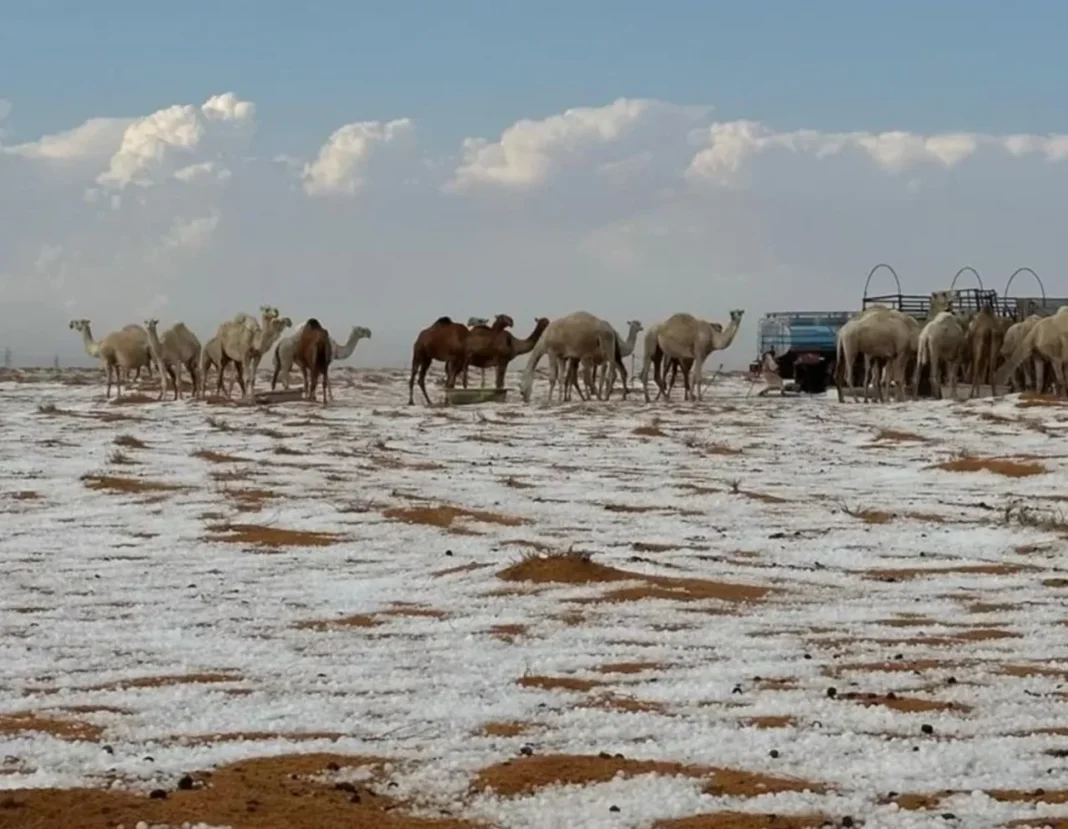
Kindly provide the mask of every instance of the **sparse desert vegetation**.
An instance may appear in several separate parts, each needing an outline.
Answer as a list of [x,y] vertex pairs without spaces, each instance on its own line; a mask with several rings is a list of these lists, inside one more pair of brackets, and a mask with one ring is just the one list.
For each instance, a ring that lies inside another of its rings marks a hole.
[[0,827],[230,826],[257,829],[362,826],[390,829],[535,828],[542,814],[567,815],[572,826],[646,829],[1055,825],[1068,817],[1064,720],[1068,710],[1064,495],[1066,408],[1036,397],[874,407],[747,397],[744,381],[720,378],[698,403],[646,404],[637,393],[624,402],[407,408],[404,372],[330,370],[336,400],[328,407],[180,404],[131,391],[118,415],[98,382],[78,376],[4,384],[4,407],[29,416],[0,419],[4,582],[0,620],[8,647],[0,673]]

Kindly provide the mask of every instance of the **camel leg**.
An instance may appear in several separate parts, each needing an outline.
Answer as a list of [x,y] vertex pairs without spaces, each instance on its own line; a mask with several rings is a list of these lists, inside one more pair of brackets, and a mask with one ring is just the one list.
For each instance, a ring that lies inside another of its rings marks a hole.
[[112,368],[110,364],[105,365],[106,375],[107,380],[106,395],[106,399],[110,398],[111,387],[112,383]]
[[419,354],[417,350],[412,356],[411,369],[409,383],[409,405],[414,405],[414,389],[419,368]]
[[330,384],[329,383],[328,366],[324,366],[322,374],[323,376],[323,405],[326,406],[328,402],[328,398],[330,394],[329,388]]
[[425,386],[425,378],[431,364],[431,361],[425,360],[425,357],[419,368],[418,383],[428,407],[432,405]]

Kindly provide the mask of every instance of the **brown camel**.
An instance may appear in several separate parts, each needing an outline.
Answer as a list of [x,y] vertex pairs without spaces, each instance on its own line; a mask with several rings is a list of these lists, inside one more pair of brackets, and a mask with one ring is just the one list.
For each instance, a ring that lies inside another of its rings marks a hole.
[[[533,350],[550,322],[547,318],[536,318],[535,327],[531,334],[525,339],[518,339],[508,331],[501,332],[502,336],[498,336],[496,343],[497,350],[491,359],[486,360],[486,367],[496,366],[495,388],[503,389],[509,363],[518,356],[529,353]],[[476,360],[476,356],[471,356],[471,364],[481,368],[482,367]]]
[[420,331],[413,346],[412,364],[409,385],[409,405],[414,404],[414,387],[418,373],[418,382],[427,404],[432,406],[425,385],[425,375],[434,361],[445,362],[446,372],[446,389],[454,388],[456,380],[466,367],[466,341],[470,330],[462,324],[453,322],[447,315],[439,318],[430,326]]
[[315,318],[310,318],[304,325],[294,351],[294,361],[300,369],[304,385],[308,390],[308,399],[314,402],[317,383],[320,376],[322,377],[323,405],[327,405],[329,390],[329,381],[328,370],[332,357],[333,348],[328,333]]
[[505,329],[514,326],[514,320],[507,314],[497,314],[492,325],[476,324],[469,328],[465,346],[465,363],[463,371],[462,382],[464,388],[468,388],[468,370],[471,365],[483,370],[496,365],[497,355],[504,346],[505,340],[508,335]]

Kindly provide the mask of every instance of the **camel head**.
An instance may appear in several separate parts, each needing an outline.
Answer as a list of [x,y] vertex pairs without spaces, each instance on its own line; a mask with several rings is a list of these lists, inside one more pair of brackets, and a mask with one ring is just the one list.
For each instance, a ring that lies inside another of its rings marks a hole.
[[261,314],[264,319],[277,319],[279,316],[279,312],[276,307],[264,305],[260,307]]
[[89,319],[75,319],[70,321],[69,326],[70,329],[83,332],[89,328],[90,323]]
[[498,314],[495,318],[492,328],[496,331],[502,331],[506,328],[514,326],[514,321],[508,314]]
[[149,319],[144,322],[145,329],[149,332],[155,333],[160,320],[156,319]]
[[940,291],[932,291],[930,298],[930,308],[932,316],[944,310],[953,311],[953,293],[947,289]]
[[730,311],[730,318],[731,322],[735,324],[739,324],[744,314],[744,309],[736,309]]
[[629,320],[627,324],[630,330],[630,332],[636,335],[636,334],[644,329],[641,322],[637,320]]
[[362,326],[353,326],[352,335],[357,339],[362,339],[364,338],[369,339],[372,337],[372,333],[370,329]]
[[481,326],[488,326],[489,320],[486,318],[471,316],[466,324],[470,327]]
[[278,321],[279,327],[283,330],[292,326],[292,322],[291,318],[287,317],[283,317]]

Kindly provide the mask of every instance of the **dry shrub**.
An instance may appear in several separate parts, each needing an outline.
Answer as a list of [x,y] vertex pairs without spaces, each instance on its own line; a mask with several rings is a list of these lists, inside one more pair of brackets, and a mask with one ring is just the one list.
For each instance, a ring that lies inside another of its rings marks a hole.
[[891,513],[879,510],[867,509],[852,509],[842,505],[843,512],[868,524],[876,524],[876,525],[889,523],[895,516]]
[[509,476],[501,481],[506,486],[517,489],[528,489],[535,488],[535,485],[519,480],[513,476]]
[[987,471],[1007,477],[1018,478],[1043,474],[1049,472],[1045,466],[1035,461],[1018,461],[1007,458],[964,456],[937,464],[935,468],[953,472],[972,472]]
[[434,507],[389,508],[382,513],[385,518],[411,524],[421,524],[449,528],[458,519],[512,527],[528,523],[526,519],[479,510],[472,510],[446,505]]
[[273,453],[277,455],[296,456],[305,455],[306,452],[288,447],[284,445],[279,445],[273,448]]
[[617,589],[593,601],[628,601],[646,598],[659,598],[686,601],[711,599],[739,603],[759,601],[772,592],[772,588],[750,585],[726,583],[700,579],[642,575],[593,562],[588,556],[580,553],[569,552],[542,557],[532,555],[497,573],[502,581],[568,584],[605,584],[617,582],[639,582],[639,586]]
[[789,499],[784,498],[767,493],[738,489],[736,493],[751,499],[771,504],[780,504],[789,503]]
[[210,450],[198,450],[192,453],[193,457],[213,463],[219,464],[248,462],[249,459],[217,452]]
[[111,453],[108,459],[109,462],[116,465],[137,465],[138,462],[134,460],[128,455],[118,450]]
[[660,507],[645,505],[634,505],[614,503],[605,503],[601,505],[606,511],[625,513],[641,513],[652,512],[660,509]]
[[81,829],[113,829],[117,826],[155,826],[230,825],[250,829],[319,829],[326,827],[373,827],[377,829],[477,829],[478,824],[458,818],[416,817],[408,804],[390,796],[377,784],[372,792],[366,783],[340,784],[334,775],[342,768],[368,767],[373,775],[370,782],[385,783],[385,758],[323,753],[301,753],[243,760],[202,775],[194,773],[192,789],[158,800],[119,789],[46,789],[12,790],[5,792],[5,814],[13,816],[11,826],[74,827]]
[[663,544],[652,542],[645,542],[640,541],[636,542],[632,542],[631,547],[635,551],[639,552],[660,553],[678,549],[680,545],[674,544]]
[[115,438],[113,442],[119,446],[130,449],[144,449],[148,447],[144,442],[132,435],[124,434]]
[[646,437],[667,437],[666,433],[659,427],[659,418],[653,418],[649,423],[638,427],[633,430],[633,434]]
[[732,796],[749,797],[765,794],[810,791],[822,794],[826,789],[820,784],[796,778],[776,777],[762,773],[725,768],[690,765],[670,761],[636,760],[604,753],[600,755],[547,755],[523,757],[507,760],[481,770],[471,785],[472,792],[481,792],[488,788],[501,797],[525,796],[554,785],[588,785],[608,782],[618,777],[632,777],[649,774],[668,776],[683,776],[705,781],[704,792],[714,796],[728,797]]
[[210,526],[209,531],[214,534],[207,536],[204,540],[211,541],[248,544],[256,546],[273,547],[287,546],[320,547],[330,546],[341,541],[338,536],[324,532],[284,529],[253,524],[236,524],[223,523]]
[[71,412],[59,408],[53,403],[49,403],[47,404],[42,404],[37,406],[37,413],[43,415],[53,416],[61,414],[70,414]]
[[33,712],[17,712],[6,714],[0,714],[0,734],[7,737],[32,732],[44,733],[61,740],[97,742],[102,734],[102,728],[90,723],[57,718]]
[[172,492],[180,491],[184,488],[176,485],[133,478],[88,474],[80,478],[88,489],[130,494]]
[[1046,531],[1063,533],[1068,531],[1068,518],[1062,510],[1027,506],[1018,502],[1013,502],[1004,509],[1003,520],[1005,524],[1014,524]]
[[29,500],[39,500],[42,496],[38,492],[30,490],[21,490],[8,493],[8,496],[14,500],[20,500],[24,501]]
[[235,502],[236,510],[243,512],[253,512],[262,509],[264,502],[279,497],[277,493],[268,490],[257,488],[247,488],[231,489],[227,488],[224,492],[227,497]]

